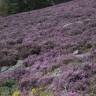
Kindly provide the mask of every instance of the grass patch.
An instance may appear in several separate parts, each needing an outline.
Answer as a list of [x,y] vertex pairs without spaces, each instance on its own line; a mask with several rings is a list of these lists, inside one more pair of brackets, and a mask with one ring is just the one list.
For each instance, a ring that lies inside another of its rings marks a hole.
[[54,96],[52,92],[48,92],[46,91],[42,88],[32,88],[31,92],[32,96]]
[[[0,85],[0,96],[12,96],[13,93],[16,89],[17,91],[17,85],[15,80],[6,80],[1,84]],[[13,96],[14,96],[14,95],[13,94]]]

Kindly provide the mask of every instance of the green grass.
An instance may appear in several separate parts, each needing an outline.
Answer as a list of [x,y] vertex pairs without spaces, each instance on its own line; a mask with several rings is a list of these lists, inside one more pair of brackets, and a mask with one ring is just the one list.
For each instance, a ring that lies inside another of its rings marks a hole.
[[17,85],[15,80],[6,80],[1,84],[0,85],[0,96],[11,96],[13,92],[17,89]]

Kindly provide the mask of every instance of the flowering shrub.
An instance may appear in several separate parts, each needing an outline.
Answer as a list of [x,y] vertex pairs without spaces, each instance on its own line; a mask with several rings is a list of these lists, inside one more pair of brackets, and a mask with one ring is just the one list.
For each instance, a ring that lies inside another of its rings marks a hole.
[[[29,96],[25,94],[30,94],[30,90],[32,94],[38,93],[40,95],[49,95],[48,89],[49,90],[50,90],[55,94],[51,94],[57,96],[61,96],[65,94],[71,95],[76,95],[80,94],[80,96],[87,96],[91,94],[91,95],[95,96],[96,92],[96,8],[96,4],[95,0],[74,0],[71,2],[69,2],[65,4],[61,4],[57,6],[45,8],[43,10],[39,10],[30,12],[26,12],[19,14],[2,18],[0,16],[0,86],[0,96],[2,93],[8,94],[4,96],[12,96],[12,93],[17,95],[19,94],[16,90],[20,89],[21,95],[24,94],[23,96]],[[14,67],[15,64],[16,68],[15,70],[6,70],[2,72],[2,68],[4,70],[8,66],[9,69]],[[22,66],[18,66],[18,61],[22,61]],[[43,90],[36,89],[41,87],[43,86],[45,89]],[[15,78],[16,82],[11,81],[9,79],[13,80]],[[6,80],[9,80],[8,82],[2,83]],[[18,83],[18,87],[16,83],[17,81]]]
[[68,95],[66,96],[80,96],[78,93],[74,92],[68,92]]

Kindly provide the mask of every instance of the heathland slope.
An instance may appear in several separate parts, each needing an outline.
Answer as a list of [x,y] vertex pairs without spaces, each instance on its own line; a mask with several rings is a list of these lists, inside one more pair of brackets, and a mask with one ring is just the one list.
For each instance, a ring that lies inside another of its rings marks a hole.
[[[96,0],[72,0],[72,1],[53,6],[38,10],[17,14],[5,17],[0,17],[0,89],[0,96],[11,96],[7,94],[14,94],[12,95],[14,96],[18,96],[20,95],[13,95],[15,94],[21,94],[21,96],[95,96],[96,94]],[[7,86],[7,91],[5,90],[6,88]],[[7,95],[3,95],[1,94],[6,94]]]

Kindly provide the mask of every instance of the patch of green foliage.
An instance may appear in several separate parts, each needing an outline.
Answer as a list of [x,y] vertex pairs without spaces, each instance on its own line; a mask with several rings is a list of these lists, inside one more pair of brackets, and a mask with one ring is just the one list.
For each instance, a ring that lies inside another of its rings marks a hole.
[[32,93],[31,95],[34,96],[54,96],[52,92],[47,92],[44,90],[42,90],[42,88],[37,89],[39,88],[32,88],[31,94]]
[[6,80],[1,84],[0,85],[0,96],[11,96],[13,92],[17,89],[16,81],[14,80]]
[[49,6],[63,2],[69,1],[71,0],[0,0],[0,13],[1,15],[12,14],[20,12],[29,11],[30,10],[43,8]]

